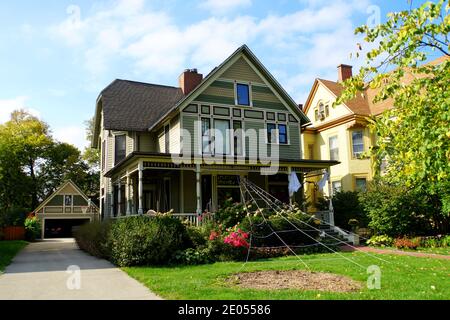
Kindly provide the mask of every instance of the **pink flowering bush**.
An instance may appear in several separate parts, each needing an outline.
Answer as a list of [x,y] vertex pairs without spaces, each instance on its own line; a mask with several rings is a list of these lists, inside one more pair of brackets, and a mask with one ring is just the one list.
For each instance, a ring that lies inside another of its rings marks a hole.
[[231,231],[228,235],[224,237],[224,243],[228,244],[234,247],[238,248],[240,247],[249,248],[249,244],[247,240],[249,238],[249,234],[238,228],[237,230]]

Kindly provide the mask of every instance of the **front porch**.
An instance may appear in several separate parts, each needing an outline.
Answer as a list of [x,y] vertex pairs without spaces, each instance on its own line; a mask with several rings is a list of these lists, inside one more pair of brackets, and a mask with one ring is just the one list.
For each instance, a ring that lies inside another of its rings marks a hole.
[[190,163],[180,164],[173,164],[170,155],[136,155],[126,159],[107,174],[111,179],[110,206],[102,209],[106,218],[117,218],[139,214],[144,214],[150,211],[161,212],[167,212],[172,211],[174,216],[187,219],[195,224],[199,223],[198,217],[204,212],[215,212],[230,198],[237,202],[241,201],[241,194],[239,184],[240,179],[247,179],[285,203],[293,202],[302,203],[304,195],[304,187],[290,198],[288,188],[288,175],[294,171],[302,184],[310,176],[318,175],[329,169],[334,163],[327,161],[304,160],[296,161],[280,161],[276,175],[267,175],[262,172],[267,166],[257,163],[212,164],[208,161],[193,159]]

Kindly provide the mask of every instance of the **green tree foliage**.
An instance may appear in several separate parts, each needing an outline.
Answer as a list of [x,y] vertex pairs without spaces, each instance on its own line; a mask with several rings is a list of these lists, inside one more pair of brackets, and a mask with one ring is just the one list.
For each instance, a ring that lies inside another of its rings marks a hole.
[[[449,0],[441,0],[436,2],[426,2],[419,7],[406,11],[389,14],[386,22],[375,27],[363,26],[356,29],[356,34],[365,34],[365,41],[376,46],[367,54],[366,62],[358,74],[344,83],[345,89],[337,103],[341,103],[370,88],[378,90],[374,102],[378,102],[391,98],[393,102],[394,108],[371,120],[371,129],[377,134],[377,142],[372,152],[379,164],[386,159],[388,164],[387,171],[382,180],[394,186],[403,186],[408,190],[413,190],[426,195],[433,208],[448,218],[450,213],[450,92],[449,88],[450,78],[450,43],[448,38],[450,29]],[[430,59],[443,56],[441,63],[427,63]],[[448,220],[440,228],[448,228]]]
[[431,222],[436,217],[433,217],[434,210],[428,196],[418,190],[399,185],[392,185],[379,180],[376,180],[369,184],[367,192],[360,194],[361,205],[367,213],[370,219],[369,227],[378,235],[387,235],[391,237],[425,235],[438,232],[434,230]]
[[[5,215],[9,212],[15,212],[17,208],[30,211],[37,207],[38,203],[50,194],[65,180],[71,179],[83,189],[89,196],[98,197],[99,184],[98,171],[82,158],[80,151],[72,145],[55,141],[51,136],[49,126],[44,122],[24,111],[20,110],[12,113],[10,121],[0,126],[0,214]],[[4,217],[4,221],[9,220]]]
[[[345,230],[350,230],[352,226],[348,224],[351,219],[356,219],[358,222],[358,227],[368,227],[369,220],[366,213],[361,205],[359,198],[360,192],[346,191],[348,192],[341,191],[334,194],[332,198],[333,203],[335,224]],[[329,198],[320,198],[318,202],[318,206],[320,210],[328,210],[329,206]]]

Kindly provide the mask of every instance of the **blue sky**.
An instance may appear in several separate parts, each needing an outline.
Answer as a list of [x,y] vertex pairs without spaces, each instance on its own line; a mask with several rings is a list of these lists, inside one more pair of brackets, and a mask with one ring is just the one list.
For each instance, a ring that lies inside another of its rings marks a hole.
[[357,66],[362,62],[348,58],[359,39],[353,35],[354,28],[369,21],[379,12],[382,21],[388,12],[401,10],[410,7],[406,0],[395,1],[357,0],[342,1],[306,0],[284,0],[274,1],[252,0],[161,1],[151,0],[77,0],[47,1],[18,0],[16,1],[0,1],[0,122],[6,121],[10,112],[18,108],[26,108],[49,124],[55,137],[61,141],[69,142],[81,148],[86,145],[83,122],[93,116],[96,99],[101,89],[117,78],[177,86],[179,73],[186,68],[197,68],[205,75],[242,44],[246,43],[296,100],[303,104],[316,76],[336,81],[336,66],[340,63],[348,63]]

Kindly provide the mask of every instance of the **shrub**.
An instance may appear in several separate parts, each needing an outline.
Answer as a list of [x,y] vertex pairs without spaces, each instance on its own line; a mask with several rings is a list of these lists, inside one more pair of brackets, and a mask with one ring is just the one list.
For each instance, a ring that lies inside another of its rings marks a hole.
[[125,218],[115,221],[112,225],[108,240],[111,252],[111,258],[112,262],[119,266],[148,265],[158,265],[167,264],[171,259],[176,251],[185,249],[192,246],[186,228],[181,221],[168,215],[159,215],[154,217],[142,216]]
[[205,247],[207,244],[207,235],[209,231],[206,227],[200,226],[202,227],[192,226],[187,226],[186,228],[188,236],[194,248]]
[[102,222],[94,221],[95,222],[88,223],[81,226],[74,232],[75,239],[79,248],[85,251],[94,256],[101,258],[110,259],[110,250],[108,242],[108,239],[111,226],[111,222],[109,221]]
[[[359,197],[360,193],[351,191],[345,192],[341,191],[334,194],[332,198],[334,213],[335,224],[345,230],[348,230],[349,228],[348,222],[352,219],[356,219],[359,223],[359,227],[367,227],[369,223],[369,218],[364,210]],[[328,210],[329,206],[329,199],[319,199],[318,206],[320,210]]]
[[420,239],[420,247],[431,248],[446,247],[450,246],[450,235],[445,236],[439,235],[440,236],[432,237],[424,237]]
[[23,226],[28,215],[28,210],[18,207],[14,207],[10,209],[9,209],[4,212],[0,213],[0,227],[13,226]]
[[231,199],[226,200],[224,204],[215,214],[215,218],[217,223],[221,225],[224,229],[231,228],[238,224],[244,219],[247,214],[247,210],[244,204],[240,203],[236,203]]
[[417,238],[415,239],[402,238],[398,238],[394,240],[394,246],[399,249],[412,249],[414,250],[418,248],[419,246],[419,241]]
[[177,251],[173,256],[169,264],[184,265],[195,265],[206,264],[214,262],[211,256],[210,250],[207,248],[198,249],[200,248],[187,248],[189,249]]
[[259,247],[274,247],[283,246],[286,244],[292,246],[313,244],[319,236],[318,225],[319,222],[311,216],[304,213],[294,207],[292,210],[288,209],[284,209],[279,212],[275,213],[263,213],[256,211],[256,213],[245,218],[240,226],[244,230],[252,232],[252,245]]
[[433,212],[429,207],[427,199],[419,192],[405,188],[404,186],[393,186],[378,182],[369,184],[368,192],[360,194],[361,202],[370,219],[369,227],[373,229],[376,234],[382,234],[394,237],[399,237],[407,235],[411,236],[429,234],[431,228],[429,212]]
[[379,235],[377,236],[372,236],[366,243],[367,245],[384,247],[387,246],[392,246],[394,239],[386,235]]
[[34,241],[41,236],[41,223],[35,215],[29,215],[25,220],[24,224],[25,228],[25,234],[26,240],[30,241]]

